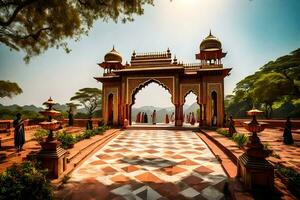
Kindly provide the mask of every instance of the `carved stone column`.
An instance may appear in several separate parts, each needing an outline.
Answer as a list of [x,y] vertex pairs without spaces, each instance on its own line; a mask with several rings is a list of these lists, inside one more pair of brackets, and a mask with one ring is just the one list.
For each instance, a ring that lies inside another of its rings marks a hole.
[[177,104],[175,106],[175,126],[182,126],[183,124],[183,105]]
[[203,111],[204,117],[202,121],[203,125],[206,126],[207,125],[207,121],[206,117],[207,119],[206,110],[206,104],[203,104],[203,109],[204,113]]
[[200,116],[199,127],[203,126],[203,113],[202,115],[203,110],[203,106],[204,105],[200,104]]

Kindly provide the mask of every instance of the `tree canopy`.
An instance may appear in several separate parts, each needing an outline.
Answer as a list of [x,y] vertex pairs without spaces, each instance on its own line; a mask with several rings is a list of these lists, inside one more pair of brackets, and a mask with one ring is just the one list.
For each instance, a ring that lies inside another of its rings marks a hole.
[[8,81],[0,80],[0,98],[8,97],[11,98],[15,95],[21,94],[23,92],[22,90],[17,83]]
[[[300,106],[299,98],[300,100],[300,49],[297,49],[289,54],[278,58],[274,61],[270,61],[253,74],[248,76],[236,84],[234,91],[234,95],[227,96],[225,100],[226,104],[226,111],[230,114],[234,115],[237,117],[243,117],[246,110],[250,109],[254,106],[264,110],[266,117],[271,118],[274,108],[283,110],[290,112],[284,115],[289,115],[300,116],[300,113],[293,111],[292,107]],[[287,107],[285,109],[281,106]]]
[[76,92],[75,95],[69,100],[74,101],[79,101],[85,108],[88,112],[89,118],[92,118],[94,112],[97,108],[99,106],[100,108],[101,102],[102,92],[100,89],[96,88],[83,88]]
[[39,55],[49,48],[54,47],[58,48],[63,47],[68,52],[70,51],[65,40],[73,37],[76,41],[80,39],[81,35],[86,34],[92,27],[94,22],[99,19],[106,21],[110,19],[116,22],[120,20],[124,22],[133,20],[133,15],[142,15],[144,11],[142,7],[146,4],[153,4],[153,0],[0,0],[0,42],[17,51],[22,50],[27,54],[24,59],[27,63],[32,56]]

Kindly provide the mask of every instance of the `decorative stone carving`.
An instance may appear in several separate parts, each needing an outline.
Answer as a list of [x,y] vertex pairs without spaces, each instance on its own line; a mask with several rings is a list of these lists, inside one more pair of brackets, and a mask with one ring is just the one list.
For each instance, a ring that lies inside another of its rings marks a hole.
[[200,104],[200,84],[180,84],[180,104],[182,104],[183,105],[185,101],[185,97],[190,93],[188,92],[193,92],[197,97],[197,103]]

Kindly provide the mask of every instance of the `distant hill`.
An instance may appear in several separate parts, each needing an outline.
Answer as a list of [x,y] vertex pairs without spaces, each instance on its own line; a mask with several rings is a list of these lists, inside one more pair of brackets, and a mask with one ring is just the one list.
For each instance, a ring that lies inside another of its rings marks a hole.
[[196,113],[199,108],[200,110],[200,107],[196,102],[191,105],[185,108],[183,108],[183,112],[185,113],[189,113],[192,112]]
[[29,105],[21,106],[15,104],[7,106],[0,104],[0,109],[7,109],[11,111],[24,110],[32,111],[37,112],[41,111],[42,110],[44,109],[41,107],[37,107],[33,105]]

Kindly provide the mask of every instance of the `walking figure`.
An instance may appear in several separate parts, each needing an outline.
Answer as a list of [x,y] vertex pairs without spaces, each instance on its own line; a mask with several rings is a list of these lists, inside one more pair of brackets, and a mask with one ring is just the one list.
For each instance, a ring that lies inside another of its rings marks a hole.
[[236,134],[236,131],[233,118],[234,117],[230,116],[229,123],[229,130],[228,134],[229,132],[228,136],[231,137],[232,137],[235,132]]
[[290,119],[290,117],[288,117],[286,123],[285,121],[284,134],[283,132],[284,141],[283,139],[284,144],[293,144],[294,142],[292,135],[292,134],[291,130],[292,126]]
[[14,132],[14,144],[18,152],[21,151],[23,146],[25,142],[25,135],[24,126],[24,122],[21,118],[21,114],[19,113],[17,113],[16,118],[13,122],[13,125],[15,129]]

